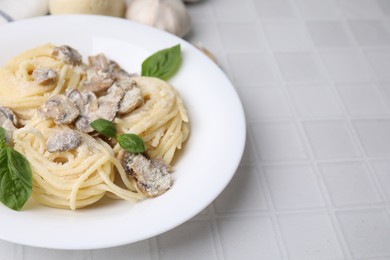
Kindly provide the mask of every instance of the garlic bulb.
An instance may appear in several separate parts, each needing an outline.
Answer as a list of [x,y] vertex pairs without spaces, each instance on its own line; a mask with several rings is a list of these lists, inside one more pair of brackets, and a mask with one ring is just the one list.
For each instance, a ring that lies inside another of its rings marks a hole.
[[50,0],[49,5],[50,13],[53,14],[94,14],[114,16],[119,17],[123,17],[125,13],[126,9],[126,4],[125,0]]
[[150,25],[155,27],[169,32],[181,37],[185,36],[190,30],[191,26],[191,21],[190,16],[181,0],[133,0],[129,5],[127,10],[126,17],[130,20],[145,24]]

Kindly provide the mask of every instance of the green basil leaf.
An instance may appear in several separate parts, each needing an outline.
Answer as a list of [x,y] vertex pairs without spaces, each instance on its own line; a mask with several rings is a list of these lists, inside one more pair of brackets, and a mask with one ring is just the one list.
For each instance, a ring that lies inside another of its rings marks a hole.
[[26,158],[21,154],[13,149],[9,147],[4,147],[0,152],[0,201],[10,208],[14,210],[20,210],[23,206],[30,196],[32,192],[32,174],[30,166]]
[[105,135],[105,136],[115,138],[116,136],[117,131],[115,126],[113,122],[103,119],[97,119],[90,123],[90,126],[99,133]]
[[146,149],[143,141],[142,138],[135,134],[121,134],[123,135],[119,135],[117,140],[121,147],[127,151],[133,153],[140,153],[145,152]]
[[4,146],[6,143],[6,130],[2,127],[0,127],[0,147]]
[[181,61],[181,49],[179,44],[170,48],[164,49],[157,52],[148,57],[142,64],[142,70],[141,75],[144,76],[156,77],[161,79],[166,80],[172,76],[178,69],[180,65]]

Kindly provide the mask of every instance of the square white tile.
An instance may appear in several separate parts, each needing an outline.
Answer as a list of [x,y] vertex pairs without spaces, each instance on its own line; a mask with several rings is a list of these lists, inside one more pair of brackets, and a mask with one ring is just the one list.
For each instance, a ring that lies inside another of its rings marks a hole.
[[46,249],[42,250],[41,248],[27,246],[23,247],[23,255],[21,259],[26,260],[46,259],[65,260],[83,260],[89,257],[89,251],[64,250]]
[[372,73],[370,72],[370,68],[367,62],[362,55],[359,54],[359,52],[351,51],[342,51],[344,52],[336,51],[330,52],[322,52],[321,55],[326,67],[330,74],[333,80],[337,82],[355,82],[368,81],[372,80]]
[[159,259],[163,260],[176,259],[218,259],[213,240],[213,236],[210,224],[208,221],[200,220],[195,221],[189,221],[189,222],[161,235],[157,236],[157,242]]
[[373,21],[371,20],[367,21],[359,20],[354,21],[349,21],[348,23],[357,41],[361,46],[365,47],[386,46],[390,45],[390,34],[384,23],[381,21]]
[[348,245],[353,257],[357,258],[370,257],[375,257],[386,256],[389,260],[390,254],[390,221],[388,215],[384,209],[366,209],[364,210],[358,210],[342,211],[338,212],[337,216],[346,241]]
[[145,240],[136,243],[112,248],[96,250],[91,250],[91,258],[94,260],[104,260],[109,259],[122,260],[126,260],[130,258],[135,259],[139,259],[152,260],[152,256],[150,252],[151,248],[150,247],[150,240]]
[[318,260],[327,259],[345,259],[342,251],[339,245],[339,242],[330,219],[326,213],[319,213],[284,214],[278,216],[278,220],[288,252],[288,259],[296,260],[309,259],[314,259]]
[[390,120],[386,119],[382,120],[378,119],[378,120],[373,119],[371,120],[355,120],[354,123],[355,128],[364,148],[367,155],[370,156],[377,156],[390,155]]
[[254,52],[264,50],[264,43],[265,39],[260,37],[254,24],[252,23],[226,23],[218,23],[218,30],[221,36],[221,41],[226,51],[235,52],[243,52],[241,51],[250,52]]
[[343,14],[344,17],[348,19],[376,19],[380,18],[384,15],[381,9],[377,3],[376,1],[368,0],[340,0],[340,4]]
[[341,17],[341,11],[338,4],[338,0],[295,0],[296,5],[297,5],[300,12],[305,19],[311,19],[320,20],[337,19]]
[[390,51],[372,50],[374,51],[366,51],[366,55],[375,72],[376,77],[380,80],[382,80],[386,81],[390,80],[390,74],[387,69],[390,64]]
[[322,82],[324,79],[324,75],[322,70],[317,59],[313,53],[307,52],[291,52],[289,53],[275,53],[275,57],[281,71],[282,75],[287,82]]
[[20,259],[23,247],[20,245],[19,245],[12,243],[6,241],[0,240],[0,247],[1,257],[5,259]]
[[243,165],[239,167],[232,180],[227,187],[219,197],[213,203],[215,207],[217,213],[221,214],[228,213],[257,212],[267,210],[267,202],[264,193],[264,189],[260,179],[256,167],[248,165]]
[[316,86],[310,85],[290,85],[288,90],[295,108],[299,115],[303,117],[316,117],[335,116],[339,116],[344,115],[339,105],[335,96],[332,92],[327,86],[321,85]]
[[233,75],[233,79],[235,83],[245,85],[251,85],[266,84],[278,82],[279,79],[269,55],[261,53],[228,53],[227,55],[230,66],[232,70]]
[[279,118],[291,117],[291,110],[287,103],[285,95],[282,90],[280,86],[269,86],[267,87],[256,87],[240,88],[239,91],[246,113],[247,117],[250,119]]
[[311,49],[310,42],[306,31],[301,24],[297,23],[285,22],[269,22],[263,24],[264,31],[267,36],[269,42],[272,49],[278,51],[307,51]]
[[288,0],[275,0],[271,1],[265,0],[255,0],[254,3],[258,14],[261,19],[291,19],[295,18],[295,13],[293,8]]
[[207,21],[211,22],[214,20],[213,11],[212,5],[211,5],[206,1],[199,1],[199,3],[191,5],[187,9],[191,17],[192,21],[198,21],[203,22]]
[[388,114],[388,108],[386,107],[386,103],[381,94],[378,90],[376,86],[370,83],[365,84],[347,84],[337,85],[337,88],[343,101],[343,103],[350,114],[354,116],[374,115],[384,115]]
[[263,166],[267,182],[272,198],[274,204],[277,209],[292,209],[309,208],[324,207],[325,203],[322,197],[317,178],[311,166],[309,165],[277,165],[273,166]]
[[328,121],[308,121],[303,124],[310,144],[312,148],[314,154],[316,158],[322,159],[326,158],[349,157],[355,157],[359,155],[358,149],[348,127],[346,122],[342,120],[332,120]]
[[222,1],[212,1],[214,12],[214,20],[221,21],[237,22],[241,22],[254,21],[256,18],[256,13],[252,4],[252,0],[242,0],[238,1],[234,0],[224,0]]
[[268,122],[266,123],[254,123],[251,125],[251,129],[255,142],[256,148],[261,160],[298,160],[307,158],[307,152],[297,128],[295,124],[291,122]]
[[351,46],[352,42],[349,36],[347,31],[344,26],[340,21],[311,21],[306,23],[307,28],[316,47],[322,49],[343,48],[347,48]]
[[223,250],[223,259],[230,260],[234,260],[241,259],[244,255],[246,259],[259,259],[276,260],[281,259],[280,251],[276,240],[276,236],[273,230],[272,223],[268,217],[254,216],[242,216],[240,217],[227,217],[218,219],[218,228],[221,235],[221,242]]
[[366,165],[360,162],[342,162],[338,163],[328,163],[319,165],[322,173],[324,181],[328,191],[329,195],[336,206],[344,206],[359,205],[376,204],[381,202],[381,199],[377,191],[377,189],[371,177],[371,173],[368,169]]

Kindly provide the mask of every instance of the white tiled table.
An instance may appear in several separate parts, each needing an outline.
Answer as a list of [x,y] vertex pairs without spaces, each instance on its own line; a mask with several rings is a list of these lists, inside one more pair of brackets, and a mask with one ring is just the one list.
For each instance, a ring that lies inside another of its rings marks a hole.
[[238,171],[229,186],[207,209],[191,220],[175,229],[159,236],[133,244],[110,249],[83,251],[64,251],[40,249],[0,241],[0,259],[7,259],[187,259],[311,259],[390,259],[390,5],[390,0],[206,0],[188,7],[193,19],[193,32],[186,40],[195,43],[200,42],[214,53],[237,89],[246,111],[248,131],[247,147]]

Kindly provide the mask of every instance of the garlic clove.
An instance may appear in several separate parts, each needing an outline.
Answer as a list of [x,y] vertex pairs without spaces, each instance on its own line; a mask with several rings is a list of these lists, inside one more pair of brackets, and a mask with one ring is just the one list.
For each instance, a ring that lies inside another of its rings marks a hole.
[[126,14],[126,18],[130,20],[152,26],[167,31],[180,37],[184,37],[191,29],[191,19],[189,14],[187,11],[185,6],[181,0],[133,0],[128,6]]
[[125,0],[65,0],[49,0],[49,9],[51,14],[95,14],[122,17],[124,16],[126,9],[126,4]]

